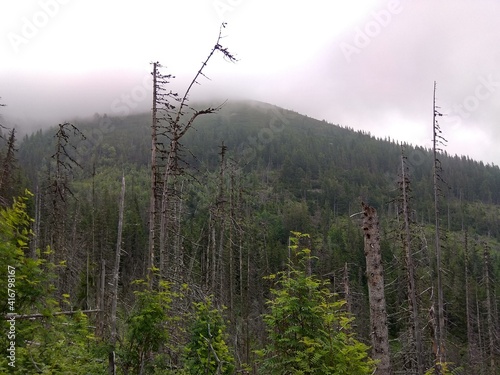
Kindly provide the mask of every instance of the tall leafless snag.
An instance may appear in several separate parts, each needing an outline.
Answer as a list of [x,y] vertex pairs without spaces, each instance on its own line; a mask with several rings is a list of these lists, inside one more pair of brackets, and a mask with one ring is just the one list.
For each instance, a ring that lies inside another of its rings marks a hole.
[[364,249],[366,260],[366,269],[368,281],[368,287],[370,307],[370,318],[372,346],[372,359],[378,361],[375,375],[388,375],[392,374],[389,348],[388,325],[385,295],[384,278],[382,261],[381,256],[379,222],[376,210],[362,202],[363,214]]
[[[225,185],[226,181],[225,177],[226,171],[226,162],[225,157],[227,148],[222,141],[219,155],[221,156],[218,182],[214,202],[210,208],[209,235],[209,247],[207,248],[210,252],[208,255],[210,267],[210,277],[209,292],[215,294],[217,304],[223,304],[227,303],[225,291],[231,288],[231,281],[227,282],[226,264],[230,267],[231,260],[226,260],[226,249],[231,247],[231,243],[226,241],[226,235],[228,223],[227,200]],[[232,293],[229,291],[227,297]]]
[[[467,364],[466,368],[471,372],[477,372],[479,366],[483,365],[481,358],[477,335],[475,333],[475,326],[474,328],[475,318],[473,312],[476,310],[471,307],[472,292],[471,294],[470,270],[469,236],[467,229],[464,232],[464,259],[465,297],[466,320],[467,332]],[[479,324],[477,329],[480,329]]]
[[[71,142],[71,137],[76,136],[81,139],[85,139],[85,137],[76,126],[67,122],[59,125],[55,135],[56,141],[56,151],[51,157],[54,161],[55,176],[49,175],[49,193],[51,206],[49,208],[49,220],[50,238],[49,243],[55,252],[55,263],[72,261],[74,257],[68,253],[65,228],[67,217],[67,195],[74,196],[69,184],[70,174],[75,166],[82,168],[75,158],[76,148]],[[64,292],[69,292],[71,288],[69,277],[71,270],[71,265],[67,264],[66,270],[59,270],[59,286],[61,294]]]
[[438,152],[443,151],[441,147],[446,145],[447,140],[442,136],[442,132],[438,123],[437,118],[444,115],[438,111],[438,107],[436,104],[436,82],[434,82],[433,101],[433,155],[434,159],[433,170],[433,176],[434,198],[435,208],[434,212],[435,220],[435,245],[436,263],[437,285],[437,330],[436,335],[437,341],[436,346],[437,350],[436,355],[436,363],[438,363],[436,370],[437,374],[441,374],[440,363],[446,362],[445,349],[446,332],[444,311],[443,275],[441,253],[441,241],[439,199],[442,195],[442,191],[441,187],[443,182],[442,175],[442,168],[440,160],[438,158]]
[[406,159],[402,149],[401,162],[401,172],[400,189],[401,193],[400,200],[402,223],[401,237],[404,249],[407,277],[407,284],[408,304],[409,318],[408,322],[410,342],[410,352],[407,354],[410,360],[405,369],[409,373],[414,373],[422,375],[424,371],[423,361],[422,342],[419,319],[419,308],[417,298],[418,293],[416,283],[414,256],[412,246],[410,200],[410,180],[406,163]]
[[496,330],[494,322],[494,311],[492,299],[492,283],[491,260],[490,248],[488,243],[483,243],[483,248],[484,270],[483,274],[486,292],[486,299],[485,303],[486,307],[487,321],[488,328],[487,332],[488,343],[489,371],[490,375],[495,375],[496,373],[495,357],[496,353]]
[[[198,116],[217,112],[223,105],[201,109],[196,109],[188,104],[190,95],[194,84],[199,84],[200,77],[206,77],[204,70],[212,56],[218,51],[229,61],[235,62],[236,58],[228,50],[220,44],[223,37],[221,32],[227,24],[223,23],[220,28],[216,43],[204,61],[185,92],[182,96],[164,88],[172,76],[159,74],[158,69],[160,65],[155,62],[153,76],[153,89],[152,158],[151,163],[152,173],[149,234],[148,279],[153,280],[153,273],[158,256],[160,260],[159,268],[161,277],[169,276],[174,279],[182,278],[182,270],[184,266],[184,253],[181,238],[182,188],[182,180],[188,165],[183,156],[184,148],[181,142],[182,138],[191,127]],[[156,255],[155,250],[157,241],[160,254]]]
[[117,339],[117,324],[116,320],[118,296],[118,290],[119,274],[122,245],[123,222],[125,201],[125,191],[126,187],[125,182],[125,177],[123,174],[122,179],[121,192],[120,196],[119,211],[118,228],[114,268],[113,275],[113,284],[111,310],[111,333],[110,342],[111,348],[109,354],[109,375],[116,375],[115,347]]
[[[176,94],[166,93],[164,88],[173,76],[161,74],[159,70],[162,66],[156,61],[153,65],[153,101],[152,114],[151,137],[151,184],[150,197],[149,220],[149,233],[147,265],[149,283],[152,283],[155,264],[155,253],[157,244],[158,214],[160,207],[162,188],[162,182],[159,167],[159,163],[162,159],[164,151],[164,145],[158,141],[160,130],[161,132],[160,123],[159,109],[166,111],[168,116],[169,111],[176,107],[170,105],[168,99],[171,95],[174,99]],[[163,263],[163,252],[160,251],[160,270]],[[164,243],[164,239],[160,239],[160,244]]]

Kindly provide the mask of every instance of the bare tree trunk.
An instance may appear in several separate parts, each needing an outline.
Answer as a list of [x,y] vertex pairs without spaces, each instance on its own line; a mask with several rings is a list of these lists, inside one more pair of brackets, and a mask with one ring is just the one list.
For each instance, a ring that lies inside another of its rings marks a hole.
[[106,270],[105,259],[101,259],[100,283],[100,287],[99,291],[97,295],[97,306],[98,310],[100,310],[98,326],[98,331],[101,338],[104,334],[105,320],[105,296],[106,274]]
[[169,226],[171,218],[169,216],[171,213],[169,209],[169,203],[171,203],[171,198],[169,190],[169,182],[170,172],[169,174],[170,159],[171,155],[169,154],[167,161],[167,168],[163,176],[162,190],[161,201],[161,211],[159,230],[160,230],[159,239],[159,270],[160,278],[166,277],[168,259],[168,255],[166,249],[166,244],[168,243],[168,239],[171,234],[169,232],[170,226]]
[[125,177],[123,174],[122,179],[119,212],[118,229],[114,269],[113,274],[113,285],[111,311],[111,317],[110,321],[111,325],[111,333],[110,342],[111,346],[109,356],[109,371],[110,375],[116,375],[115,349],[117,337],[116,317],[118,294],[119,273],[121,254],[121,247],[123,227],[123,222],[125,199]]
[[387,314],[384,287],[384,282],[383,267],[381,257],[379,225],[377,214],[374,208],[362,203],[363,212],[364,249],[366,260],[366,268],[368,280],[368,286],[370,306],[370,317],[372,348],[372,358],[378,362],[375,375],[388,375],[392,374],[389,349],[388,330]]
[[35,193],[35,214],[33,226],[33,230],[34,234],[31,241],[30,246],[30,256],[33,260],[37,258],[37,254],[36,250],[38,249],[39,245],[40,233],[41,235],[40,227],[41,223],[42,197],[38,184],[37,183]]
[[149,219],[148,255],[147,260],[147,277],[150,287],[152,287],[154,274],[153,272],[155,261],[156,222],[157,194],[157,157],[156,153],[157,149],[157,130],[158,126],[157,111],[157,64],[156,61],[153,65],[153,103],[152,114],[151,137],[151,181],[150,196]]
[[406,173],[406,166],[402,154],[401,160],[402,180],[401,184],[402,196],[403,216],[404,222],[403,241],[407,271],[408,284],[407,284],[410,319],[409,324],[412,343],[411,347],[415,353],[410,353],[415,363],[411,363],[411,368],[416,367],[417,375],[422,375],[424,371],[422,353],[422,342],[419,321],[416,284],[415,275],[415,269],[411,245],[410,219],[409,198],[408,192],[409,190],[409,179]]
[[490,250],[488,244],[484,243],[484,274],[486,293],[486,308],[488,328],[488,342],[489,350],[490,374],[495,375],[496,371],[495,362],[495,328],[493,322],[493,311],[491,297],[491,277],[489,267],[490,269]]
[[225,254],[224,250],[225,246],[226,213],[225,204],[226,200],[225,187],[225,153],[227,148],[222,141],[220,156],[221,154],[219,177],[219,187],[216,202],[216,211],[217,213],[216,218],[218,223],[219,231],[218,235],[219,239],[218,248],[218,258],[219,286],[219,294],[220,298],[219,302],[222,304],[226,303],[226,299],[224,293],[227,284],[223,281],[227,278],[224,263]]
[[472,319],[470,308],[470,296],[469,273],[469,263],[468,234],[466,230],[464,233],[464,247],[465,279],[465,292],[466,316],[467,332],[468,366],[472,366],[475,361],[473,350],[473,344],[474,346]]
[[445,353],[445,338],[446,332],[444,314],[444,297],[443,292],[442,269],[440,234],[439,203],[440,188],[439,187],[441,164],[437,156],[438,148],[439,144],[443,145],[444,138],[440,135],[441,131],[435,117],[443,115],[437,111],[436,102],[436,82],[434,82],[433,107],[433,155],[434,161],[433,176],[434,196],[435,210],[434,208],[435,226],[435,242],[436,262],[437,284],[437,306],[438,310],[437,329],[437,362],[442,363],[446,362]]
[[349,279],[348,263],[346,262],[344,266],[343,286],[344,288],[344,298],[346,302],[346,310],[348,313],[352,313],[352,298],[350,290]]
[[228,240],[229,262],[229,305],[231,322],[235,322],[234,315],[234,283],[235,279],[234,270],[234,242],[233,233],[235,220],[234,197],[234,175],[235,174],[231,173],[230,180],[229,203],[229,236]]
[[486,365],[484,358],[485,359],[482,334],[482,331],[481,316],[479,299],[477,293],[477,288],[476,290],[476,312],[477,328],[478,336],[479,356],[479,360],[481,364],[481,372],[482,374],[485,369]]

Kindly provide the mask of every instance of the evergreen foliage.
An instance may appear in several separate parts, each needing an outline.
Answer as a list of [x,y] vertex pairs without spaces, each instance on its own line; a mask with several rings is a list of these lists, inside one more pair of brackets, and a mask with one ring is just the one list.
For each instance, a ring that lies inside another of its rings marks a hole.
[[297,267],[290,261],[288,270],[270,276],[269,279],[277,279],[277,286],[271,290],[273,298],[267,302],[271,311],[263,317],[267,327],[269,344],[258,353],[262,356],[261,374],[357,374],[372,374],[375,365],[368,357],[368,347],[356,339],[351,329],[353,319],[341,309],[345,301],[337,300],[328,288],[328,284],[307,273],[308,265],[312,260],[309,248],[299,249],[299,239],[309,236],[295,232],[291,240],[291,249],[298,262]]

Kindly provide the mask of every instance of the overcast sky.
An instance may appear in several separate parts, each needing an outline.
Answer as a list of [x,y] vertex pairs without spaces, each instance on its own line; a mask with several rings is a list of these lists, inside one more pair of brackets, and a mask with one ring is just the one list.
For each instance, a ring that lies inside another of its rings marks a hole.
[[38,127],[48,123],[54,124],[78,116],[89,116],[96,112],[114,115],[150,110],[150,62],[159,61],[178,77],[173,83],[173,90],[182,91],[216,41],[221,21],[227,22],[222,43],[240,59],[236,64],[228,63],[220,56],[214,56],[205,72],[212,79],[195,88],[191,98],[253,99],[275,104],[315,118],[423,146],[431,146],[433,81],[437,81],[437,103],[445,115],[440,121],[451,154],[464,154],[487,163],[500,164],[500,30],[498,24],[500,2],[496,0],[393,0],[389,1],[287,0],[152,0],[134,1],[112,0],[25,0],[0,2],[0,95],[2,103],[7,104],[0,112],[10,125]]

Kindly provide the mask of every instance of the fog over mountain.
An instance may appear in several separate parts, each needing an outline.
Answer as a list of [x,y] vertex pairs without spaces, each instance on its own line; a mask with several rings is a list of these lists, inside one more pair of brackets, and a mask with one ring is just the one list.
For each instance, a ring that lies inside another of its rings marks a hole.
[[81,116],[91,116],[96,112],[117,115],[149,110],[151,100],[150,61],[161,61],[176,78],[172,83],[173,91],[182,91],[197,70],[216,40],[221,22],[227,22],[222,43],[240,59],[236,64],[225,62],[221,56],[215,56],[206,70],[210,80],[203,79],[193,92],[192,100],[217,99],[253,99],[271,103],[320,119],[419,145],[430,146],[431,139],[433,82],[437,80],[437,103],[445,115],[439,120],[449,144],[446,150],[452,154],[465,154],[488,163],[500,164],[500,52],[497,47],[500,41],[497,25],[500,3],[490,0],[397,1],[358,1],[354,4],[321,0],[312,1],[214,0],[121,2],[117,1],[39,0],[18,2],[3,2],[0,6],[0,48],[2,55],[0,66],[0,98],[7,106],[0,110],[7,125],[18,125],[23,132]]

